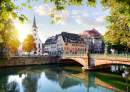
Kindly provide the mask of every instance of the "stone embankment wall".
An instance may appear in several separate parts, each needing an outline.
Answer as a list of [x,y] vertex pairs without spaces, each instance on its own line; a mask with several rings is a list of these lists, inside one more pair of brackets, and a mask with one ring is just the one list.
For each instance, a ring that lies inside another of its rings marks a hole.
[[36,57],[12,57],[11,60],[8,61],[7,58],[0,58],[0,67],[14,66],[18,66],[29,65],[33,65],[44,64],[53,63],[57,63],[57,58],[59,57],[53,56],[49,57],[51,56],[38,56]]

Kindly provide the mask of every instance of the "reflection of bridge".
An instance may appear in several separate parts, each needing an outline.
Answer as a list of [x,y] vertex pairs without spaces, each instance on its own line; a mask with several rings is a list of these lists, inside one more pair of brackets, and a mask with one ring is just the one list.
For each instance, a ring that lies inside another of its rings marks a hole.
[[114,90],[112,91],[125,92],[127,91],[121,90],[119,88],[113,87],[110,85],[104,82],[97,78],[92,76],[88,73],[83,73],[75,74],[71,74],[67,72],[63,71],[64,76],[66,76],[71,79],[73,79],[80,82],[84,83],[84,84],[87,88],[87,92],[89,92],[89,88],[90,86],[94,86],[94,84],[98,86],[100,86],[106,88],[106,90],[109,89]]
[[75,61],[79,63],[86,69],[92,69],[105,68],[109,65],[114,64],[121,64],[130,65],[130,61],[128,56],[127,55],[127,60],[119,59],[117,57],[117,60],[114,56],[114,59],[110,58],[106,56],[105,57],[107,58],[101,57],[94,57],[94,59],[91,55],[89,56],[90,55],[82,56],[75,56],[69,55],[71,56],[63,56],[59,57],[57,61],[59,62],[57,63],[62,63],[66,61],[68,63],[74,62]]

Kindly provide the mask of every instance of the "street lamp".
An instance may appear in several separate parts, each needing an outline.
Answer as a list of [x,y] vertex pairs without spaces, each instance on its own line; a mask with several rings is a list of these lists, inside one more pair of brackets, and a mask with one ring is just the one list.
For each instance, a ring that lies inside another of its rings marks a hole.
[[88,53],[88,44],[86,44],[86,53]]
[[123,72],[122,75],[125,79],[126,77],[126,81],[127,91],[128,92],[128,81],[129,69],[127,69],[127,66],[124,70],[124,74]]

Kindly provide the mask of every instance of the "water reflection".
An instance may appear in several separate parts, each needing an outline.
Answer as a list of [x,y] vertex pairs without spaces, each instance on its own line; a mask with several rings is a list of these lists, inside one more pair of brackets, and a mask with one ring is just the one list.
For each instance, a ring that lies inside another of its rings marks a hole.
[[[67,66],[61,66],[55,65],[57,66],[46,65],[42,65],[40,66],[36,66],[22,67],[14,68],[16,69],[10,68],[13,70],[9,71],[11,69],[0,69],[0,92],[44,92],[42,91],[47,92],[83,92],[111,92],[118,91],[123,92],[127,91],[125,82],[126,84],[125,78],[121,77],[123,76],[110,74],[95,72],[82,72],[81,67]],[[127,83],[130,83],[130,80],[128,80],[129,82]],[[130,84],[127,85],[130,86]],[[114,69],[116,69],[115,67]]]

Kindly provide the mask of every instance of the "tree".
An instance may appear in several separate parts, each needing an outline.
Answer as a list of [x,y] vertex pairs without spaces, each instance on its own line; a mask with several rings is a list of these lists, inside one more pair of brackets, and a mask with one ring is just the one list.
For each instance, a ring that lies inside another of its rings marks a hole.
[[[27,0],[27,2],[26,3],[22,3],[22,6],[21,7],[19,6],[14,5],[14,2],[12,2],[17,0],[0,0],[0,22],[1,20],[0,27],[0,31],[2,31],[2,27],[3,29],[5,25],[4,24],[5,21],[9,21],[8,20],[11,15],[13,19],[19,18],[19,19],[23,24],[24,20],[28,20],[28,18],[24,15],[19,12],[23,9],[23,7],[29,6],[28,7],[29,9],[33,8],[28,4],[30,1],[31,0]],[[0,43],[3,42],[2,36],[0,33]]]
[[[119,43],[128,47],[126,48],[130,48],[130,15],[130,0],[100,0],[100,2],[104,10],[106,10],[110,9],[110,15],[106,17],[107,21],[111,24],[108,27],[108,31],[106,32],[105,37],[106,41],[115,45],[119,42],[121,42]],[[0,20],[4,21],[9,19],[9,16],[12,16],[13,19],[18,18],[23,22],[25,19],[28,20],[26,16],[22,14],[18,14],[21,12],[14,12],[17,11],[21,11],[23,8],[24,7],[28,6],[29,9],[33,8],[29,5],[29,2],[32,1],[37,1],[39,0],[26,0],[27,2],[22,4],[23,7],[15,6],[13,2],[10,0],[4,0],[0,1],[1,6],[0,7]],[[54,22],[60,20],[60,17],[56,17],[54,14],[55,12],[59,12],[64,10],[68,8],[67,7],[74,5],[79,6],[86,5],[92,7],[96,7],[97,2],[96,1],[98,0],[86,0],[86,2],[83,0],[49,0],[42,0],[45,2],[43,3],[49,2],[54,4],[55,6],[52,10],[50,14],[49,15],[52,19],[51,24],[52,24],[56,23]],[[0,28],[2,28],[5,26],[2,24],[0,24]],[[1,38],[1,34],[0,37],[0,42],[3,42]]]
[[[19,47],[20,43],[19,39],[18,41],[19,34],[17,30],[16,31],[14,24],[13,26],[13,21],[14,20],[10,19],[9,20],[3,23],[5,25],[1,32],[0,33],[2,37],[3,41],[4,42],[0,43],[0,57],[1,57],[5,56],[3,55],[5,52],[9,60],[11,54],[14,53],[14,49],[15,50]],[[16,50],[15,53],[16,55]]]
[[113,45],[121,45],[119,46],[124,45],[127,49],[127,51],[130,47],[130,2],[129,0],[125,0],[126,2],[127,3],[120,1],[121,2],[116,2],[113,0],[107,0],[107,2],[105,2],[101,5],[103,5],[103,7],[110,9],[108,8],[112,9],[110,11],[110,15],[106,17],[107,21],[111,24],[107,27],[108,29],[109,30],[105,33],[104,37],[106,41],[107,42],[111,43]]
[[36,47],[36,43],[33,41],[35,41],[35,37],[34,39],[33,37],[30,33],[28,36],[27,34],[27,38],[25,38],[22,44],[22,51],[24,52],[28,52],[28,55],[30,55],[30,52],[34,50],[35,52],[37,48]]

